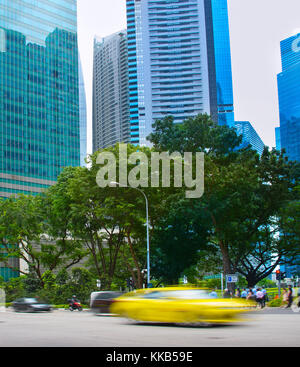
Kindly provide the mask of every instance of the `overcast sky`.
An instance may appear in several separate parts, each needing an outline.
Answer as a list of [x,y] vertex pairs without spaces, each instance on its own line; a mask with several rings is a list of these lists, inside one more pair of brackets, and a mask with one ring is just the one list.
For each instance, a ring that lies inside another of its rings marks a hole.
[[[235,113],[235,121],[250,121],[266,145],[270,147],[275,146],[275,135],[274,128],[279,125],[278,97],[277,86],[277,74],[281,72],[280,41],[300,31],[300,0],[228,0],[231,44],[233,81]],[[79,46],[83,67],[86,88],[88,115],[88,153],[91,153],[92,129],[92,81],[93,59],[93,40],[95,35],[103,37],[126,28],[126,0],[78,0],[78,22]]]

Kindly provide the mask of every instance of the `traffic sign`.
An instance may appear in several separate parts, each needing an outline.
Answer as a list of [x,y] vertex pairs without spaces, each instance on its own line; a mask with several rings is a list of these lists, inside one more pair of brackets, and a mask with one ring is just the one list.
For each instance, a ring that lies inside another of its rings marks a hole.
[[238,275],[234,274],[230,274],[226,275],[226,282],[229,283],[237,283],[238,281]]

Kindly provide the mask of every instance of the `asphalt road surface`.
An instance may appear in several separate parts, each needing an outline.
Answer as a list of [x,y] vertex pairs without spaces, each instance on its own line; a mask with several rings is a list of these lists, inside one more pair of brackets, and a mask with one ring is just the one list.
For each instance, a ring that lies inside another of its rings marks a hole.
[[138,324],[125,319],[111,316],[97,316],[88,311],[81,312],[64,310],[56,310],[51,313],[17,313],[10,311],[0,313],[0,347],[152,347],[253,347],[300,347],[300,313],[295,313],[291,310],[273,309],[266,309],[250,315],[248,321],[234,325],[207,327],[193,327],[152,324]]

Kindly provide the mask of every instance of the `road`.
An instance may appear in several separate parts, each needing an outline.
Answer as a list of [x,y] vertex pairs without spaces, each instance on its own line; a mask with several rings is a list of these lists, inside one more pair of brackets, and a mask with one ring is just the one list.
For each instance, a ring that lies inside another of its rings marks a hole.
[[250,316],[248,321],[240,324],[225,326],[203,327],[181,327],[170,325],[149,325],[134,323],[121,318],[109,316],[96,316],[88,311],[78,312],[72,312],[65,310],[56,310],[51,313],[41,313],[37,314],[27,313],[17,313],[10,311],[0,313],[0,347],[149,347],[153,348],[158,347],[300,347],[300,313],[295,313],[291,310],[267,309],[256,312]]

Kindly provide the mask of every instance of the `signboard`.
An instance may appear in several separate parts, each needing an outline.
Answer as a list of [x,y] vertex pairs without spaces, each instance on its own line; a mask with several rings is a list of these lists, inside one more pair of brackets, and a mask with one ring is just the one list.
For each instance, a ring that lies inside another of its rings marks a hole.
[[227,275],[226,276],[226,283],[237,283],[238,281],[238,275],[234,274],[229,274]]
[[215,279],[221,279],[222,277],[222,275],[220,274],[211,274],[213,275],[208,275],[204,276],[204,280]]

